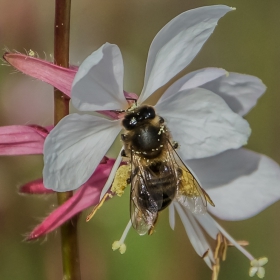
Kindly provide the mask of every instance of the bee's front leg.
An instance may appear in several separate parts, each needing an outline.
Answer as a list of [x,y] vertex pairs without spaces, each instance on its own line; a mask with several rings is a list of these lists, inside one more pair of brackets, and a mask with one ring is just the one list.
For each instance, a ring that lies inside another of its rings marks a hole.
[[158,220],[158,212],[157,215],[153,224],[148,231],[148,235],[152,235],[153,234],[155,230],[155,226]]
[[127,157],[125,150],[123,149],[121,152],[121,156],[123,157]]

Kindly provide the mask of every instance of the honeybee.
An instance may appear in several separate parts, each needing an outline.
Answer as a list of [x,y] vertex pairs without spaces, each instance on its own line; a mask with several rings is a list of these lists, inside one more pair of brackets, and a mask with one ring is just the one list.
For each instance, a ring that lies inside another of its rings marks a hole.
[[131,174],[128,183],[131,183],[130,200],[130,213],[133,226],[140,235],[148,234],[152,234],[157,220],[159,212],[168,207],[175,198],[181,203],[187,207],[194,213],[205,213],[208,201],[213,207],[214,204],[206,192],[201,187],[196,179],[180,158],[176,150],[179,144],[173,141],[162,117],[158,116],[152,106],[143,105],[127,111],[122,121],[125,132],[121,136],[124,146],[122,156],[127,158],[131,166]]

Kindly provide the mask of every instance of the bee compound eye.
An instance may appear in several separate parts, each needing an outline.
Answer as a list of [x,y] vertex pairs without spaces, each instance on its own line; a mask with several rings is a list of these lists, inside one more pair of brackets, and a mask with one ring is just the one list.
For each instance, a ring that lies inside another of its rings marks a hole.
[[147,107],[144,107],[141,113],[143,115],[144,119],[154,119],[156,114],[155,115],[155,111],[153,107],[145,106]]
[[130,130],[132,130],[135,126],[137,123],[137,121],[135,117],[133,116],[131,117],[127,117],[123,119],[122,124],[123,125],[125,129]]

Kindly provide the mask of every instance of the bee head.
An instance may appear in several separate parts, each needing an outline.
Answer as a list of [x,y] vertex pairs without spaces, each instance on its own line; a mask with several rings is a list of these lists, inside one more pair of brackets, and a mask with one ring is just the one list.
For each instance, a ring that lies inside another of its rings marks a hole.
[[124,118],[122,122],[122,124],[126,130],[131,130],[147,121],[147,120],[151,120],[155,118],[156,114],[154,108],[150,106],[145,106],[147,105],[136,108],[133,112],[131,112],[127,113]]

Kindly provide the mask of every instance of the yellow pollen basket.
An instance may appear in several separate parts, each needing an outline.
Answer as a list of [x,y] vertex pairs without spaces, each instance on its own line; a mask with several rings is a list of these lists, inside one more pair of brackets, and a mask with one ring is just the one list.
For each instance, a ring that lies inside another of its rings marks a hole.
[[116,173],[115,178],[112,185],[111,190],[113,193],[117,193],[115,194],[120,197],[123,195],[124,191],[128,184],[127,181],[127,180],[129,177],[130,179],[131,169],[130,165],[123,165],[119,167]]

